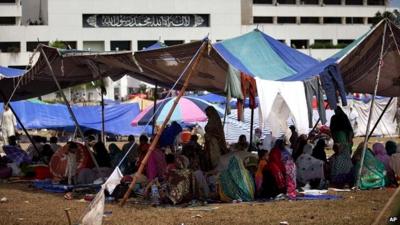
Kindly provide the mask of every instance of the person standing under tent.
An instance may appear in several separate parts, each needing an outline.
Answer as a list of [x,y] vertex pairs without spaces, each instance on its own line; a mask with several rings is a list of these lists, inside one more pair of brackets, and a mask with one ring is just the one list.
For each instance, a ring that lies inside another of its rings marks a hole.
[[350,154],[352,150],[353,140],[352,140],[354,136],[353,128],[351,124],[349,119],[340,106],[336,106],[338,107],[333,111],[335,111],[335,115],[331,117],[330,125],[330,129],[334,143],[340,143],[342,148],[346,149],[347,150],[348,150]]
[[10,136],[14,136],[15,135],[16,127],[16,119],[12,112],[7,105],[4,105],[4,109],[1,121],[1,125],[2,135],[4,142],[5,145],[9,145],[8,140]]

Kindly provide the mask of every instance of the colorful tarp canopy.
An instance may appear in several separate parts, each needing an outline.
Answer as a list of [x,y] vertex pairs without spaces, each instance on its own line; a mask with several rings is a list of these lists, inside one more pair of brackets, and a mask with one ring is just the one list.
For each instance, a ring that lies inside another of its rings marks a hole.
[[[205,121],[208,119],[205,113],[206,108],[213,105],[203,100],[193,97],[185,96],[180,99],[176,108],[171,117],[170,121],[173,121],[187,123],[191,123]],[[156,124],[161,124],[165,119],[168,113],[172,107],[176,97],[167,98],[157,103],[156,108],[157,113],[155,115]],[[132,124],[134,126],[141,125],[152,124],[152,118],[154,110],[153,105],[143,111],[133,119]],[[223,117],[224,113],[219,111],[218,111],[220,116]]]
[[296,50],[258,30],[255,30],[246,34],[219,42],[213,45],[213,46],[217,51],[226,61],[237,69],[250,75],[265,80],[277,80],[297,74],[306,70],[318,64],[318,61]]
[[346,90],[353,93],[366,93],[373,94],[379,62],[379,58],[382,45],[382,39],[385,35],[385,40],[382,64],[382,68],[380,78],[377,95],[391,97],[395,97],[399,96],[400,90],[400,29],[390,21],[386,20],[382,20],[379,24],[345,48],[319,64],[303,72],[280,80],[285,81],[306,80],[319,75],[328,65],[337,63],[341,71]]
[[[75,126],[69,114],[65,105],[59,104],[44,104],[34,103],[27,101],[18,101],[16,102],[12,102],[11,104],[24,125],[28,129],[73,129]],[[138,135],[151,132],[150,128],[144,130],[144,127],[134,127],[130,126],[130,123],[133,118],[140,113],[139,105],[136,103],[132,104],[105,105],[105,132],[119,135]],[[92,129],[101,131],[101,106],[73,106],[72,109],[77,118],[80,125],[83,129]],[[0,112],[1,113],[3,109],[2,104],[0,104],[1,107]]]

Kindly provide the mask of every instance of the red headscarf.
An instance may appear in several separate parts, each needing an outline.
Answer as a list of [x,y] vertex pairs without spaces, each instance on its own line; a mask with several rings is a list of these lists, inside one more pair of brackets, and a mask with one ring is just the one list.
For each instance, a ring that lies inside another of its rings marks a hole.
[[285,177],[285,167],[282,161],[281,151],[279,148],[275,147],[270,152],[268,161],[267,168],[274,177],[275,180],[278,187],[279,188],[285,188],[286,184]]

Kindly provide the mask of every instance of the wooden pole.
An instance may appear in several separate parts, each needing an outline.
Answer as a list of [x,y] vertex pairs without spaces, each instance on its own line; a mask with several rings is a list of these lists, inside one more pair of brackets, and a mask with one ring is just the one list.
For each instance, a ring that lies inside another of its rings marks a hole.
[[376,78],[374,91],[371,103],[368,121],[367,124],[362,153],[360,164],[360,168],[359,169],[357,178],[356,187],[359,188],[360,183],[361,179],[361,175],[364,162],[365,153],[367,148],[368,142],[369,133],[373,110],[375,102],[375,98],[377,93],[379,83],[380,75],[383,61],[383,54],[384,50],[386,33],[387,27],[387,23],[385,23],[384,28],[382,39],[382,43],[381,50],[380,54],[377,74]]
[[180,91],[178,96],[176,97],[172,106],[164,121],[151,144],[147,152],[140,165],[138,170],[133,177],[132,181],[129,186],[129,187],[124,196],[120,204],[121,208],[123,206],[129,197],[139,175],[142,174],[144,168],[151,154],[154,150],[164,129],[169,121],[180,99],[183,95],[189,83],[190,78],[197,67],[200,61],[201,56],[207,49],[207,41],[204,41],[199,49],[190,62],[186,67],[183,72],[183,74],[190,68],[189,72],[185,79],[183,86]]
[[252,150],[253,134],[254,117],[254,108],[251,108],[251,120],[250,124],[251,122],[250,127],[250,142],[248,151],[251,152]]
[[377,126],[382,118],[384,114],[387,110],[391,103],[393,99],[393,97],[391,97],[385,107],[378,119],[375,124],[368,136],[368,140],[371,137]]
[[[374,221],[372,225],[378,225],[383,215],[387,210],[391,204],[392,204],[396,197],[400,192],[400,187],[397,187],[396,191],[395,191],[387,202],[384,207]],[[400,220],[400,215],[392,215],[398,217],[397,220]],[[394,205],[397,206],[399,205]],[[395,224],[397,223],[392,223]]]
[[154,100],[153,108],[153,112],[152,129],[152,135],[154,135],[155,131],[156,122],[156,118],[155,113],[156,115],[157,102],[158,92],[157,94],[158,90],[158,83],[156,82],[155,84],[155,88],[153,96]]
[[[52,67],[45,52],[44,51],[42,47],[40,50],[46,62],[51,74],[54,81],[57,87],[59,92],[63,99],[67,107],[69,113],[74,122],[77,129],[83,140],[84,140],[84,134],[81,128],[80,127],[78,122],[64,93],[56,77]],[[90,149],[85,140],[84,142],[86,147],[87,147],[91,157],[97,169],[99,174],[101,174],[100,171],[100,169],[96,159],[95,158],[92,151]]]
[[105,145],[106,144],[105,131],[105,111],[104,100],[105,88],[103,79],[101,79],[101,109],[102,125],[102,129],[101,133],[102,141]]
[[70,208],[65,208],[64,211],[65,211],[68,222],[69,225],[73,225],[72,224],[69,211],[70,211]]

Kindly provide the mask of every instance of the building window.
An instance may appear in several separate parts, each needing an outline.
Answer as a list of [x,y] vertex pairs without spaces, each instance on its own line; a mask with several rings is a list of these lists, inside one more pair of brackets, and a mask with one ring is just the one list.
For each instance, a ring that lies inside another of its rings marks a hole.
[[367,0],[367,5],[385,5],[385,0]]
[[316,39],[315,41],[314,39],[314,44],[310,46],[311,48],[318,49],[323,49],[332,48],[334,47],[332,43],[333,43],[332,40],[324,39]]
[[0,0],[0,3],[16,3],[16,0]]
[[319,0],[301,0],[301,2],[300,0],[301,4],[306,5],[318,5],[319,4]]
[[94,51],[104,51],[104,41],[83,41],[83,50]]
[[20,52],[20,42],[0,42],[0,52],[4,52],[15,53]]
[[302,24],[319,24],[319,17],[301,17],[300,20]]
[[35,41],[33,42],[27,42],[26,49],[27,52],[33,52],[39,44],[49,45],[49,42],[39,42]]
[[130,51],[131,49],[131,41],[110,41],[110,47],[112,51],[123,51],[125,50]]
[[346,17],[346,24],[363,24],[364,22],[364,18],[360,17]]
[[155,40],[140,40],[138,41],[137,42],[138,50],[143,50],[157,43],[159,41]]
[[368,21],[368,24],[376,24],[380,22],[380,19],[376,17],[369,17],[367,21]]
[[16,18],[14,17],[0,17],[0,25],[16,25]]
[[296,4],[296,0],[277,0],[277,3],[282,4]]
[[323,4],[328,5],[341,5],[341,0],[323,0]]
[[130,94],[134,94],[135,93],[135,89],[132,87],[128,87],[127,93]]
[[291,40],[291,46],[292,48],[303,49],[309,48],[309,41],[307,40]]
[[341,17],[324,17],[323,20],[324,24],[341,24],[342,22]]
[[28,65],[15,65],[13,66],[9,65],[8,68],[12,68],[17,69],[26,70],[24,69],[28,70],[32,67]]
[[278,17],[277,20],[278,23],[281,24],[295,24],[296,22],[296,17]]
[[284,44],[286,44],[286,40],[284,39],[279,39],[278,41]]
[[261,23],[271,23],[269,24],[273,23],[273,17],[259,17],[255,16],[257,17],[253,17],[253,22],[254,24]]
[[363,0],[345,0],[345,4],[348,5],[363,5]]
[[338,41],[338,45],[339,47],[337,48],[344,48],[350,44],[355,40],[352,39],[339,39]]
[[271,0],[253,0],[253,3],[256,4],[271,4],[274,2]]
[[182,40],[165,40],[164,42],[166,46],[172,46],[182,44],[185,42]]
[[56,40],[51,42],[50,41],[49,46],[62,49],[76,49],[77,47],[77,42],[75,41],[64,41]]

